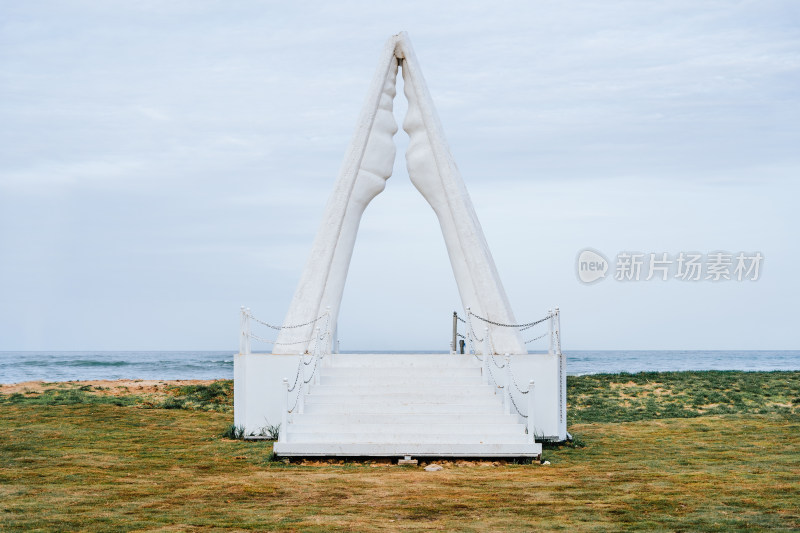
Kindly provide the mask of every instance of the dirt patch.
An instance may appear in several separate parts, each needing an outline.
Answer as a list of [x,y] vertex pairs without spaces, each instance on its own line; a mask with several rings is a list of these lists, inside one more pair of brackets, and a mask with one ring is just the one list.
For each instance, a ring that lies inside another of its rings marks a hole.
[[612,389],[616,389],[624,387],[628,388],[633,387],[640,387],[640,385],[633,381],[629,381],[625,383],[613,382],[609,383],[609,387]]
[[50,389],[71,389],[85,387],[91,387],[91,391],[98,394],[113,396],[122,396],[132,394],[144,394],[163,393],[167,391],[169,387],[192,385],[208,385],[217,380],[130,380],[121,379],[117,380],[93,380],[58,382],[32,381],[9,384],[0,384],[0,394],[29,393],[40,393]]

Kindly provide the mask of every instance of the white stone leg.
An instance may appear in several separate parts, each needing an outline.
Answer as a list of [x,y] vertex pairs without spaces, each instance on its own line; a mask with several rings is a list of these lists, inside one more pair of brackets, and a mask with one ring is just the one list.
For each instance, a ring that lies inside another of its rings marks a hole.
[[[398,57],[403,57],[402,73],[405,84],[404,91],[409,103],[407,115],[403,125],[411,140],[406,154],[408,171],[412,181],[434,210],[439,220],[464,308],[471,307],[474,313],[500,323],[515,323],[515,318],[466,188],[448,147],[440,122],[412,47],[406,34],[402,32],[397,48]],[[519,332],[514,328],[503,328],[490,325],[490,335],[496,353],[526,353],[525,345]]]
[[[386,180],[391,176],[396,150],[392,137],[398,131],[392,112],[393,100],[396,94],[397,60],[394,54],[396,36],[389,39],[385,47],[352,140],[333,192],[326,207],[322,223],[315,239],[310,256],[302,275],[283,325],[303,324],[323,314],[328,305],[331,310],[331,328],[336,327],[340,303],[358,229],[363,212],[371,200],[384,189]],[[282,330],[278,337],[278,343],[285,343],[310,338],[314,325]],[[303,353],[308,349],[308,344],[276,344],[273,353]]]

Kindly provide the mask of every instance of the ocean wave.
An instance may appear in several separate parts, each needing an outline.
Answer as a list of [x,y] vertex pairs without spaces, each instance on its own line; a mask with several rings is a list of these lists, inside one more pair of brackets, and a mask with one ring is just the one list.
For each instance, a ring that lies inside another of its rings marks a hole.
[[54,368],[52,367],[117,367],[132,366],[140,363],[128,361],[109,361],[87,360],[64,360],[42,359],[22,359],[11,364],[3,365],[5,366]]
[[67,361],[58,363],[65,366],[78,367],[118,367],[133,366],[143,364],[143,363],[127,361],[108,361],[86,360],[77,360],[73,361]]

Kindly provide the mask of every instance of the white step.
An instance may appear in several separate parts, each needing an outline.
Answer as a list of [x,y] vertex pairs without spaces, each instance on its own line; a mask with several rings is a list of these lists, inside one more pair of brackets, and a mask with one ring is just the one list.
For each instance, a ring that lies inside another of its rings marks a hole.
[[407,455],[419,457],[539,457],[541,453],[541,444],[492,444],[456,443],[414,443],[410,442],[372,443],[287,443],[276,442],[273,448],[276,454],[286,456],[342,456],[346,457],[379,456],[399,457]]
[[370,395],[366,394],[356,395],[326,394],[318,394],[314,393],[306,396],[305,401],[306,405],[315,404],[335,403],[344,406],[374,404],[379,405],[441,404],[448,404],[455,403],[469,405],[500,401],[491,391],[487,391],[482,394],[440,394],[433,392],[417,394],[409,394],[389,392],[384,392]]
[[274,444],[275,453],[286,456],[400,456],[404,455],[450,457],[535,457],[541,455],[541,445],[528,442],[525,426],[516,415],[506,414],[498,389],[482,382],[480,363],[472,357],[443,354],[336,354],[319,367],[320,384],[310,386],[304,400],[304,414],[294,413],[283,435],[286,441]]
[[353,413],[368,414],[383,414],[387,415],[404,414],[486,414],[494,413],[501,414],[503,408],[498,404],[452,404],[448,403],[442,404],[415,404],[411,403],[407,404],[382,403],[378,404],[371,403],[367,404],[354,404],[345,406],[334,403],[319,404],[307,403],[304,410],[305,413],[316,414]]
[[[435,426],[436,433],[450,434],[491,435],[524,433],[524,425],[516,423],[485,423],[481,424],[469,423],[454,424],[445,422]],[[393,433],[406,434],[423,433],[432,429],[430,424],[420,423],[361,423],[356,426],[359,431],[369,433]],[[324,434],[333,434],[342,432],[343,425],[335,423],[319,423],[309,422],[299,417],[296,422],[290,425],[289,429],[291,434],[315,433]]]
[[472,377],[481,375],[481,368],[473,367],[455,367],[451,368],[437,367],[347,367],[333,366],[335,367],[323,367],[319,369],[321,376],[352,377],[361,377],[375,380],[387,377],[434,377],[442,379],[447,379],[451,377]]
[[420,413],[412,414],[395,413],[391,414],[383,413],[328,413],[318,414],[305,412],[307,413],[294,415],[295,424],[310,424],[314,425],[327,424],[338,425],[340,430],[345,425],[383,424],[388,422],[398,424],[424,424],[430,427],[449,424],[473,424],[483,427],[490,425],[519,424],[517,415],[492,413],[487,414],[470,412],[469,413],[429,414]]
[[417,384],[405,384],[399,385],[383,383],[379,384],[371,384],[333,385],[321,384],[312,387],[314,396],[343,395],[401,394],[413,396],[429,394],[432,390],[441,395],[455,395],[490,396],[494,395],[492,389],[478,385],[442,385],[434,388]]
[[356,367],[360,368],[369,367],[377,368],[384,367],[452,368],[457,367],[480,367],[480,361],[473,356],[442,354],[335,354],[331,359],[333,366],[337,367],[352,368]]
[[376,377],[374,376],[352,376],[348,375],[340,376],[335,376],[327,375],[323,372],[320,378],[320,385],[353,386],[367,386],[378,382],[385,386],[427,386],[432,387],[445,386],[481,386],[482,384],[480,373],[467,376],[459,376],[435,377],[427,375],[421,376],[408,376],[388,375]]
[[429,433],[404,434],[400,433],[365,433],[355,432],[324,434],[316,433],[297,433],[293,431],[287,434],[287,441],[297,443],[327,442],[332,443],[377,443],[400,442],[427,443],[445,443],[456,442],[466,444],[470,443],[477,444],[523,444],[527,442],[527,435],[523,433],[514,433],[483,435],[465,434]]

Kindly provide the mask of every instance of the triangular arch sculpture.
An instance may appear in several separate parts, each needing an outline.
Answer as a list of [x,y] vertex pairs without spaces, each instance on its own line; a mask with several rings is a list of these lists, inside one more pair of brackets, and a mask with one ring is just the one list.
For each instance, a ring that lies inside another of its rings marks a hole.
[[[383,191],[387,179],[391,176],[396,152],[393,137],[398,128],[392,113],[398,67],[402,70],[408,109],[403,125],[410,138],[406,158],[409,178],[433,209],[439,221],[463,306],[478,315],[500,324],[515,324],[515,319],[467,190],[451,154],[425,81],[407,34],[403,32],[391,37],[386,44],[332,194],[326,206],[321,225],[284,322],[288,325],[304,324],[330,310],[331,330],[335,329],[342,296],[361,217],[370,201]],[[517,328],[490,326],[488,331],[494,352],[516,354],[528,353]],[[309,343],[296,343],[297,339],[311,339],[314,325],[284,329],[280,333],[273,353],[303,353],[309,350]]]

